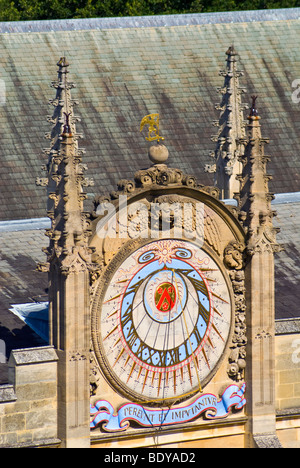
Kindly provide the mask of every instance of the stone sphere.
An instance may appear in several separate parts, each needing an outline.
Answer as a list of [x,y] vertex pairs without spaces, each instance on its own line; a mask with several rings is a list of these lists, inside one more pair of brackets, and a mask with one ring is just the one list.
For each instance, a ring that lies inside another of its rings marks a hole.
[[163,164],[168,158],[169,153],[167,147],[161,144],[150,146],[148,154],[150,161],[154,163],[155,164]]

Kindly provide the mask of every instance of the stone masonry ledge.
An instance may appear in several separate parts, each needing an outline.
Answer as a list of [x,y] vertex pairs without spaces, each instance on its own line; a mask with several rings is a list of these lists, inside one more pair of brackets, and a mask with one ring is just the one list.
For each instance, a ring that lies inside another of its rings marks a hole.
[[44,439],[33,442],[28,442],[9,445],[4,445],[0,447],[2,448],[59,448],[61,443],[61,440],[57,438],[53,438],[49,439]]
[[58,359],[57,355],[53,346],[43,346],[45,347],[40,347],[21,349],[17,349],[12,351],[9,361],[9,364],[13,363],[18,366],[18,365],[22,365],[38,363],[46,362],[57,361]]
[[296,334],[300,333],[300,319],[298,318],[291,318],[289,319],[277,319],[275,324],[276,328],[276,335]]
[[[21,349],[16,349],[12,351],[8,364],[9,367],[21,366],[35,364],[57,361],[58,358],[53,346],[43,346],[45,347],[40,347]],[[14,386],[10,383],[0,385],[0,403],[5,402],[9,402],[16,401],[17,399]]]
[[16,401],[17,398],[14,390],[14,386],[10,384],[3,384],[5,385],[0,385],[0,403],[5,402],[9,402]]

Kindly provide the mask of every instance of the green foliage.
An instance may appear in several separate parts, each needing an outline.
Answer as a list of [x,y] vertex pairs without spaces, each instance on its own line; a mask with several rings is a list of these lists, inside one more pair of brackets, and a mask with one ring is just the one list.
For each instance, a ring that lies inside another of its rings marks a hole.
[[283,0],[279,1],[275,0],[213,0],[0,0],[0,21],[44,20],[58,19],[77,18],[112,17],[125,16],[142,16],[147,15],[170,14],[227,11],[281,8],[300,7],[300,0]]

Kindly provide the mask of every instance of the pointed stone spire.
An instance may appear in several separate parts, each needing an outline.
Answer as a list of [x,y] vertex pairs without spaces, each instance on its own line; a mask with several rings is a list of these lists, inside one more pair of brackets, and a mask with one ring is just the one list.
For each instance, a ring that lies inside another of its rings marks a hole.
[[78,151],[78,134],[76,133],[75,120],[73,108],[74,102],[71,97],[71,89],[74,88],[74,83],[68,81],[69,65],[65,57],[62,57],[57,64],[59,68],[58,71],[58,80],[51,85],[57,90],[55,99],[49,102],[55,106],[53,115],[51,121],[54,123],[51,135],[51,142],[48,175],[49,173],[49,190],[52,186],[55,190],[49,192],[48,196],[50,201],[49,205],[50,211],[53,217],[53,230],[62,234],[58,244],[62,247],[73,244],[72,233],[76,225],[76,230],[82,231],[82,223],[80,218],[80,214],[83,210],[82,200],[80,200],[79,195],[82,191],[80,180],[76,180],[78,165],[81,161],[80,153]]
[[243,76],[243,72],[237,69],[237,53],[232,45],[227,51],[226,70],[220,71],[220,75],[224,77],[224,86],[218,90],[222,96],[221,104],[215,106],[220,112],[219,120],[213,123],[218,129],[218,133],[211,138],[216,144],[216,150],[210,154],[214,159],[214,164],[205,166],[206,172],[216,173],[214,183],[220,190],[220,198],[233,198],[234,194],[240,188],[236,177],[241,171],[241,166],[238,159],[239,155],[243,153],[243,146],[241,141],[245,136],[245,124],[243,114],[243,110],[249,106],[242,104],[241,96],[246,90],[240,87],[239,81],[239,77]]
[[279,249],[276,240],[276,230],[273,226],[273,212],[271,208],[271,201],[273,196],[269,191],[268,184],[270,177],[267,173],[266,166],[270,158],[264,154],[264,145],[270,141],[262,137],[261,132],[260,119],[256,105],[257,96],[253,96],[250,114],[248,118],[247,135],[244,141],[245,147],[245,154],[239,158],[243,165],[242,175],[239,179],[241,184],[239,204],[240,208],[244,214],[244,223],[247,233],[246,249],[248,254],[245,276],[247,292],[247,340],[250,345],[251,354],[247,363],[247,381],[248,385],[247,406],[248,419],[247,428],[248,444],[252,447],[266,446],[266,442],[271,438],[278,448],[280,444],[276,434],[275,379],[275,293],[274,253]]
[[50,149],[46,150],[49,160],[47,165],[48,181],[48,215],[53,223],[47,234],[50,239],[49,247],[45,251],[47,255],[47,263],[41,266],[49,272],[49,330],[50,344],[55,347],[58,357],[58,436],[62,442],[62,447],[90,447],[89,412],[90,386],[89,379],[90,321],[90,296],[89,283],[92,264],[91,256],[93,249],[88,246],[88,215],[84,212],[83,202],[87,195],[83,192],[83,185],[88,185],[88,181],[83,176],[85,167],[82,163],[83,151],[78,148],[78,139],[80,135],[76,132],[75,121],[79,120],[74,114],[73,109],[75,102],[71,97],[70,89],[75,85],[68,80],[68,63],[64,56],[58,63],[58,80],[51,85],[56,89],[56,98],[50,101],[54,108],[53,114],[48,120],[53,123],[52,131],[46,135],[51,141]]
[[248,118],[247,134],[244,140],[245,148],[244,154],[239,157],[243,167],[241,174],[238,178],[240,182],[240,194],[235,198],[238,198],[240,210],[246,213],[245,222],[248,232],[249,248],[252,243],[257,241],[263,231],[269,240],[273,239],[274,249],[276,245],[276,231],[273,225],[273,212],[271,208],[271,202],[274,196],[269,190],[269,182],[272,178],[267,172],[267,164],[271,157],[265,155],[264,148],[265,144],[269,143],[269,139],[262,137],[261,132],[260,118],[256,105],[257,96],[252,96],[252,102],[250,112]]
[[55,248],[58,256],[58,248],[64,256],[70,248],[80,241],[86,244],[88,235],[87,224],[83,205],[86,195],[83,191],[83,186],[93,185],[93,181],[82,176],[86,168],[82,161],[83,150],[78,148],[78,139],[83,136],[76,131],[75,121],[81,121],[74,113],[74,107],[77,103],[71,96],[71,89],[76,86],[68,80],[69,64],[64,56],[58,62],[58,80],[52,83],[52,87],[56,89],[56,96],[48,102],[54,107],[53,114],[47,118],[53,125],[51,132],[47,133],[45,137],[51,140],[50,148],[44,151],[48,156],[48,163],[46,167],[48,178],[47,183],[44,183],[45,179],[38,179],[38,185],[48,185],[48,194],[47,213],[51,220],[51,229],[47,232],[50,239],[50,245],[48,249],[48,256],[51,257]]

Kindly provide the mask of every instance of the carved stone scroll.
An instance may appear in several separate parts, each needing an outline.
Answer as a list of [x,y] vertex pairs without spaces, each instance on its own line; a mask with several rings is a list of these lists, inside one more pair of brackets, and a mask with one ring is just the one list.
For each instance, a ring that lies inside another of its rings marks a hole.
[[233,241],[224,249],[224,265],[230,270],[229,274],[233,288],[235,304],[235,320],[234,331],[230,347],[231,351],[229,357],[229,362],[227,371],[230,378],[235,381],[240,381],[245,378],[246,356],[246,346],[247,342],[246,333],[246,312],[245,289],[244,256],[245,246],[241,243]]

